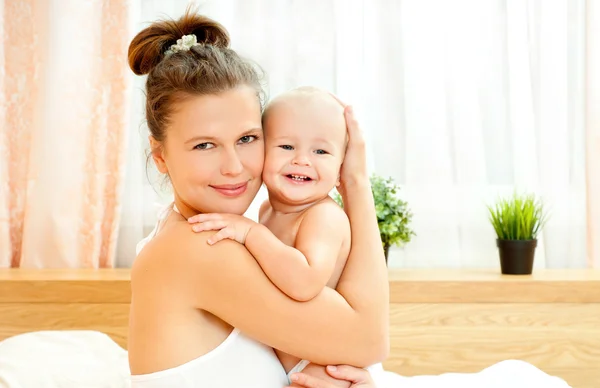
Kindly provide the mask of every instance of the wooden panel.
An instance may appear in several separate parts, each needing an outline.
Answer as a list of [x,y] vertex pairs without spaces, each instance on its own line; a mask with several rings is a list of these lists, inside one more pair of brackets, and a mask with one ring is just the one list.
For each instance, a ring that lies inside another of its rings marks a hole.
[[0,282],[21,281],[66,281],[70,280],[85,281],[94,281],[98,282],[107,281],[129,281],[130,277],[130,269],[121,268],[119,269],[39,269],[15,268],[0,268]]
[[50,303],[31,305],[33,304],[14,303],[9,304],[0,304],[0,327],[16,326],[26,329],[34,329],[38,328],[49,329],[85,329],[99,325],[104,326],[122,326],[128,324],[129,304],[58,304]]
[[477,372],[497,362],[508,359],[518,359],[532,363],[547,373],[563,378],[575,388],[600,387],[600,304],[521,304],[395,304],[391,305],[391,357],[383,364],[388,369],[404,375],[438,374],[448,372]]
[[107,334],[123,347],[126,348],[128,330],[129,304],[68,304],[40,303],[34,304],[10,303],[8,304],[0,304],[0,340],[20,333],[43,330],[95,330]]
[[545,303],[515,304],[491,304],[479,303],[477,304],[392,304],[390,310],[391,323],[394,328],[404,328],[457,327],[477,329],[481,327],[487,327],[504,330],[525,328],[531,330],[539,328],[550,328],[600,331],[600,304],[578,304],[574,303],[556,304]]
[[130,301],[130,269],[0,269],[0,340],[20,333],[42,330],[96,330],[108,335],[124,349],[127,345],[129,305]]
[[600,270],[537,270],[531,275],[501,275],[498,270],[413,270],[393,269],[389,271],[390,287],[390,297],[392,303],[600,303]]
[[506,284],[506,283],[526,281],[544,282],[555,281],[600,281],[600,269],[535,269],[531,275],[502,275],[498,269],[397,269],[393,268],[389,270],[389,277],[392,282],[405,281],[436,282],[444,281],[465,282],[482,282],[480,281]]
[[129,270],[123,269],[113,269],[89,270],[85,269],[53,270],[41,270],[1,269],[0,274],[0,303],[126,303],[130,303],[130,289]]

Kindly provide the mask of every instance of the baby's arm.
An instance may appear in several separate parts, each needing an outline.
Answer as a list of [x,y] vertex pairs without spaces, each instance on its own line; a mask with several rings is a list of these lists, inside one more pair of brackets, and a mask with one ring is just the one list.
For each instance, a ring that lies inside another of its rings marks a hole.
[[333,272],[344,237],[350,235],[349,221],[343,211],[334,201],[327,201],[316,205],[308,210],[299,226],[296,238],[296,248],[284,244],[266,227],[241,216],[228,214],[202,214],[190,218],[190,222],[199,224],[194,226],[194,231],[221,230],[209,239],[211,244],[225,238],[235,240],[245,245],[269,278],[279,289],[293,299],[300,301],[307,301],[315,297],[326,285]]
[[252,228],[248,234],[245,244],[247,248],[255,258],[265,273],[278,288],[292,298],[299,301],[306,301],[312,299],[325,287],[333,272],[345,237],[350,235],[350,228],[348,219],[342,209],[332,201],[327,201],[316,205],[309,209],[300,223],[296,237],[295,248],[282,243],[265,225],[258,225]]

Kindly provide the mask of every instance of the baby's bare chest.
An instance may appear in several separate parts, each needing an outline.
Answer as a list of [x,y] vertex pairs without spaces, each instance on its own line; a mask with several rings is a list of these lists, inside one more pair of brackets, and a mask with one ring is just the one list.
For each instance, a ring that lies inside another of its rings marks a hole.
[[295,214],[288,214],[280,216],[270,216],[260,222],[267,227],[280,241],[289,246],[295,246],[295,243],[299,225],[301,221],[301,215]]

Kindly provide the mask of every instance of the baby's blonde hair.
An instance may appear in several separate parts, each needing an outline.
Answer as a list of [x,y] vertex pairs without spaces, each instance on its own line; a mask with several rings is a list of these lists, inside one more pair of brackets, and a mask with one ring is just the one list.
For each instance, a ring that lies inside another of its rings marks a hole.
[[313,86],[300,86],[287,91],[279,95],[273,99],[265,106],[262,117],[262,122],[264,126],[270,112],[279,104],[297,98],[309,99],[320,98],[324,98],[325,101],[329,100],[341,108],[340,111],[343,115],[343,105],[327,91]]

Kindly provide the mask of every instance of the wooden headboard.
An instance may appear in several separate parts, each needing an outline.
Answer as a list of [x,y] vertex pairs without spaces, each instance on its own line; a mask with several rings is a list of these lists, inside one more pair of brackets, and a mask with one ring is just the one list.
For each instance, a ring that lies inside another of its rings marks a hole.
[[[439,374],[446,372],[476,372],[504,359],[520,359],[531,363],[549,374],[562,377],[574,388],[600,388],[600,270],[538,270],[531,276],[502,276],[495,270],[390,270],[391,310],[391,354],[384,364],[385,369],[405,375]],[[130,293],[128,269],[84,270],[54,270],[0,269],[0,340],[19,333],[42,330],[84,329],[101,331],[112,337],[119,344],[126,349]]]
[[391,357],[383,364],[388,369],[406,375],[439,374],[446,372],[477,372],[497,362],[508,359],[518,359],[529,362],[549,374],[561,377],[574,388],[600,388],[600,270],[536,270],[532,276],[503,276],[496,270],[394,270],[390,272],[391,320]]
[[130,295],[130,284],[129,269],[110,269],[94,270],[90,269],[62,270],[47,269],[41,270],[17,269],[0,269],[0,340],[16,334],[40,330],[66,330],[77,329],[96,330],[106,333],[121,346],[126,348],[127,342]]

